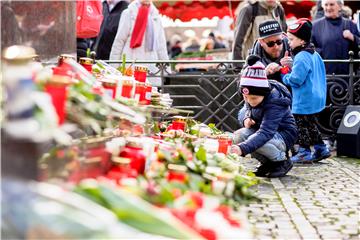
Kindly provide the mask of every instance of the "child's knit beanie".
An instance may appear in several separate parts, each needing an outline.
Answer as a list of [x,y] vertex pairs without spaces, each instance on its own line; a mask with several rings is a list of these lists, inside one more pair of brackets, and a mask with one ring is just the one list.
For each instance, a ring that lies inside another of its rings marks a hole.
[[300,18],[294,23],[288,26],[288,32],[307,42],[310,42],[312,29],[312,24],[310,20],[306,18]]
[[270,90],[270,85],[266,73],[264,64],[259,61],[260,59],[258,56],[254,55],[247,56],[245,68],[241,71],[240,86],[240,90],[242,94],[248,95],[252,95],[265,96],[269,94]]

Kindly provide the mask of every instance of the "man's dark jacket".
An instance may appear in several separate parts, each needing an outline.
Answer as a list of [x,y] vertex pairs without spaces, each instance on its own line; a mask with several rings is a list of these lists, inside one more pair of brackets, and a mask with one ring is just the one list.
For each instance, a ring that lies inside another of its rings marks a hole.
[[104,11],[103,10],[104,15],[104,19],[102,23],[100,33],[97,40],[96,55],[96,59],[108,60],[110,55],[111,49],[117,32],[120,18],[122,13],[128,6],[128,1],[121,1],[115,5],[113,9],[109,12],[108,6],[105,1],[103,5]]
[[294,117],[291,112],[291,94],[284,85],[273,80],[269,80],[271,87],[271,91],[258,106],[252,108],[249,104],[245,103],[244,107],[239,112],[238,120],[242,128],[244,120],[249,117],[255,121],[255,123],[252,127],[256,132],[249,138],[245,141],[239,144],[243,155],[253,152],[264,145],[267,142],[273,138],[277,131],[283,138],[288,150],[297,141],[297,129]]

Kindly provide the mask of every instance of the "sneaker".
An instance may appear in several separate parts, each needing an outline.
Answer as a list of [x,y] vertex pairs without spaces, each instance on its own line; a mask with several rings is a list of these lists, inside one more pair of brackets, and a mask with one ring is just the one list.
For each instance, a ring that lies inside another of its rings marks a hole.
[[267,175],[268,178],[273,178],[282,177],[284,176],[292,169],[293,165],[292,161],[290,159],[286,159],[286,160],[278,162],[273,162],[274,166],[274,167]]
[[271,171],[273,167],[272,162],[269,160],[264,163],[261,163],[260,166],[258,166],[255,172],[252,172],[258,177],[266,177],[266,176],[270,171],[271,173]]
[[331,156],[331,153],[328,148],[325,144],[317,144],[319,145],[314,145],[315,152],[314,153],[312,156],[314,160],[313,161],[313,162],[317,162],[327,158]]
[[304,148],[300,147],[298,153],[294,156],[289,159],[294,163],[312,163],[314,159],[311,153],[311,150],[307,148]]

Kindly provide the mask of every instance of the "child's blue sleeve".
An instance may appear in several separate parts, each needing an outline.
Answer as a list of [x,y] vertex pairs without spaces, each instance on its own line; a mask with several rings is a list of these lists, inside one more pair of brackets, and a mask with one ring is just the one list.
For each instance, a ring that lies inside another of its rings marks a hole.
[[311,69],[306,58],[302,57],[301,59],[299,55],[299,58],[296,58],[296,60],[294,60],[294,64],[291,72],[285,75],[282,75],[282,79],[283,83],[292,87],[297,88],[301,86],[304,82]]

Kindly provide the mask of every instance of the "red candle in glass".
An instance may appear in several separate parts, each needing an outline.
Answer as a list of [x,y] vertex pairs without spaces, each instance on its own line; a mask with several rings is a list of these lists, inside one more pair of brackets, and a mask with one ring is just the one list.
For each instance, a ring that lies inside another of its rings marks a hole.
[[44,88],[46,92],[50,95],[52,102],[58,116],[58,124],[60,125],[64,123],[66,115],[65,108],[66,101],[67,95],[67,88],[68,86],[71,82],[71,77],[68,76],[68,71],[65,69],[58,67],[54,67],[53,70],[53,75],[52,79],[45,84]]
[[218,148],[218,152],[221,153],[227,154],[228,152],[229,140],[226,138],[222,138],[218,139],[219,146]]
[[188,177],[186,173],[187,167],[183,165],[171,164],[169,164],[168,167],[167,180],[170,181],[176,181],[184,183],[186,182]]
[[88,71],[91,73],[92,73],[92,69],[93,59],[84,57],[79,59],[79,63]]
[[107,178],[108,177],[115,180],[119,180],[123,178],[135,177],[138,175],[137,171],[131,168],[130,165],[131,159],[127,158],[117,157],[113,157],[112,159],[112,163],[113,165],[107,174]]
[[115,81],[108,79],[104,80],[102,80],[102,85],[105,90],[105,94],[106,93],[112,97],[114,100],[116,96],[116,93],[117,85]]
[[152,85],[150,84],[146,84],[145,95],[145,104],[148,105],[151,103],[152,87]]
[[145,83],[141,82],[136,82],[135,94],[135,98],[138,98],[140,104],[144,104],[145,100],[145,98],[146,88]]
[[125,158],[129,158],[130,160],[130,168],[136,170],[138,174],[143,174],[145,169],[146,158],[144,152],[143,152],[141,143],[137,140],[128,140],[128,142],[123,150],[121,151],[119,156]]
[[129,80],[123,80],[122,83],[121,95],[122,97],[131,98],[131,95],[133,87],[133,81]]
[[145,83],[146,82],[147,70],[148,70],[147,67],[141,66],[135,66],[134,77],[136,81],[137,79],[137,81]]
[[176,130],[180,130],[185,131],[186,125],[186,118],[181,116],[175,116],[173,122],[172,120],[171,129]]
[[69,66],[71,69],[70,65],[69,65],[66,63],[65,62],[66,59],[71,59],[75,61],[76,61],[76,60],[75,56],[68,54],[61,54],[58,58],[58,66],[61,67],[63,65]]

